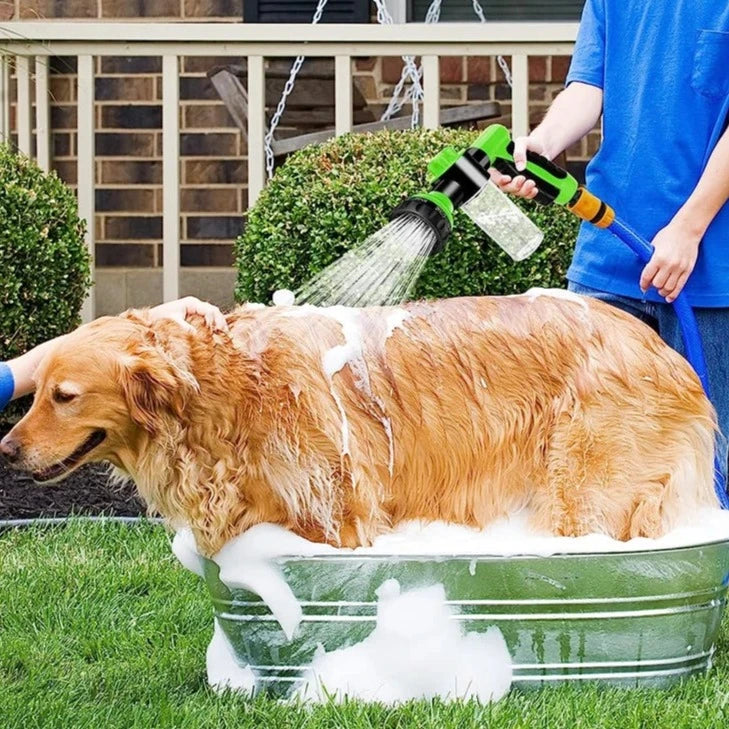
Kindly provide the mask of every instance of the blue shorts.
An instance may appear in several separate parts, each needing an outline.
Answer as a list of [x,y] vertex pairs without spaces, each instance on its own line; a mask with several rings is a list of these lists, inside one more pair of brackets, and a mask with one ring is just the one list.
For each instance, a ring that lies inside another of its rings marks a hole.
[[[729,330],[729,308],[698,308],[694,310],[703,343],[713,404],[716,409],[721,433],[717,441],[718,457],[726,479],[727,473],[727,440],[725,435],[729,433],[729,352],[727,345]],[[639,300],[594,289],[570,281],[568,287],[570,291],[607,302],[633,315],[653,328],[667,344],[680,353],[685,355],[679,322],[670,304]]]

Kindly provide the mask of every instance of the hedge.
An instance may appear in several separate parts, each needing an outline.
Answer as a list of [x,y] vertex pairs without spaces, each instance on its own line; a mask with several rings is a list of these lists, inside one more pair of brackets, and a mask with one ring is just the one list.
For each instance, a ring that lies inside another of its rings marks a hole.
[[0,143],[0,360],[9,359],[41,342],[66,332],[78,324],[80,308],[90,285],[89,256],[83,241],[84,224],[78,217],[76,198],[73,193],[54,173],[46,174],[31,160],[14,152],[6,145]]
[[[318,146],[310,146],[291,156],[278,170],[248,215],[246,227],[236,243],[237,285],[236,300],[268,302],[277,288],[294,289],[387,222],[390,210],[404,197],[427,189],[425,178],[427,162],[445,146],[466,147],[475,136],[474,131],[453,129],[418,130],[345,135]],[[446,249],[430,259],[413,292],[413,298],[518,293],[532,286],[555,287],[565,286],[565,273],[570,261],[578,227],[577,219],[560,207],[542,207],[531,202],[517,201],[546,235],[542,246],[527,260],[516,264],[462,213],[457,213],[453,234]]]

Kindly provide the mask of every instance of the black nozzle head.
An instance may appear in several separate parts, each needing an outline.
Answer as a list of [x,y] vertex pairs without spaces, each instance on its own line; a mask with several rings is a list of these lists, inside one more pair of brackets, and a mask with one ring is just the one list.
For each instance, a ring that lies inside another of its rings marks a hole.
[[416,197],[411,197],[406,199],[395,208],[390,215],[391,220],[407,216],[415,217],[428,225],[435,235],[436,242],[433,248],[427,255],[431,255],[442,251],[451,233],[451,225],[444,211],[435,203],[424,198]]

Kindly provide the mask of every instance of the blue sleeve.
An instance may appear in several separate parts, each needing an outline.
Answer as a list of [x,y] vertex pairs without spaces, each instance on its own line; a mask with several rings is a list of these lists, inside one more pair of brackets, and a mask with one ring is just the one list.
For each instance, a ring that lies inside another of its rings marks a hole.
[[14,377],[10,368],[5,362],[0,362],[0,410],[6,407],[12,398],[15,384],[14,381]]
[[565,84],[566,86],[575,81],[581,82],[604,89],[605,50],[605,13],[604,0],[587,0],[584,7],[570,67]]

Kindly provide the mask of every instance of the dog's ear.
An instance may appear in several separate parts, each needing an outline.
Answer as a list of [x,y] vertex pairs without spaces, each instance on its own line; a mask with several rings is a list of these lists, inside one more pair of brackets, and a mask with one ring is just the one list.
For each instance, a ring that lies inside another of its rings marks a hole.
[[190,371],[189,348],[185,343],[177,342],[166,331],[158,332],[152,326],[143,330],[142,339],[123,360],[120,377],[122,388],[132,420],[152,434],[158,432],[163,414],[169,414],[178,419],[182,418],[191,394],[199,390],[198,382]]

